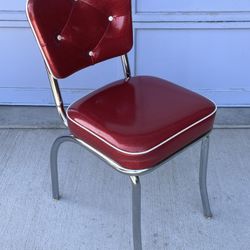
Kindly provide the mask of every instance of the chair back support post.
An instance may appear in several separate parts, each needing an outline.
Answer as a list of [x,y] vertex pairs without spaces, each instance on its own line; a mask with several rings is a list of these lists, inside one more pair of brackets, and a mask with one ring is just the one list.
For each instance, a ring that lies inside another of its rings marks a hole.
[[64,106],[62,97],[58,82],[58,80],[54,78],[46,66],[47,72],[51,87],[52,91],[56,106],[57,110],[59,114],[59,115],[63,121],[64,124],[67,128],[68,126],[68,124],[66,112]]
[[[50,83],[57,110],[65,126],[68,127],[67,117],[60,89],[58,82],[59,81],[55,78],[53,77],[45,62],[45,65]],[[130,79],[131,75],[130,65],[129,62],[127,54],[121,56],[122,66],[123,66],[124,76],[126,81]]]
[[125,80],[129,80],[129,79],[131,76],[131,72],[128,58],[127,54],[123,55],[121,57],[123,68],[125,79]]

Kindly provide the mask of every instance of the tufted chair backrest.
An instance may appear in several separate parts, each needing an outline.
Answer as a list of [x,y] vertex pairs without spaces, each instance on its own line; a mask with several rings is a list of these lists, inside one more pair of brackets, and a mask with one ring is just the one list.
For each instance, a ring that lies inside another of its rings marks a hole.
[[27,5],[27,15],[32,28],[46,63],[52,75],[56,78],[64,78],[79,70],[107,59],[125,54],[131,49],[133,44],[132,31],[131,4],[131,0],[28,0]]

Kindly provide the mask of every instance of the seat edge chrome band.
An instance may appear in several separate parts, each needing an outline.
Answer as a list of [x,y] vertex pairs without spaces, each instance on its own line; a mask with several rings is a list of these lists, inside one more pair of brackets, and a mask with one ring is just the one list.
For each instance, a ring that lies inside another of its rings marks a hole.
[[83,126],[75,121],[68,115],[68,111],[73,104],[72,104],[67,108],[66,113],[68,119],[72,122],[79,127],[83,129],[100,140],[106,144],[110,147],[121,153],[129,155],[142,155],[147,154],[155,150],[161,146],[175,138],[193,127],[204,121],[212,116],[217,112],[217,108],[216,104],[212,101],[210,100],[215,106],[215,110],[210,114],[194,123],[182,130],[170,137],[166,139],[160,143],[153,147],[147,150],[140,152],[131,152],[120,149],[117,147],[108,142],[104,139],[87,128]]

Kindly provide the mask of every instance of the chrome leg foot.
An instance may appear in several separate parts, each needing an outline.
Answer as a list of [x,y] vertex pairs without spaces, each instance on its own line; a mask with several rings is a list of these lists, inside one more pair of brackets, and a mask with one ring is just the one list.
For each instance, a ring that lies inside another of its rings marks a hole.
[[133,230],[133,234],[134,250],[142,250],[141,233],[141,189],[140,180],[138,176],[132,176],[130,177],[132,184],[132,216]]
[[58,173],[58,168],[57,163],[58,153],[59,147],[61,143],[61,138],[57,138],[53,144],[51,149],[50,156],[50,164],[51,172],[52,190],[53,198],[57,200],[59,200],[60,196],[59,195],[59,190]]
[[199,180],[200,190],[203,208],[204,216],[208,218],[210,218],[212,217],[207,190],[207,168],[208,162],[209,144],[209,136],[207,136],[202,140],[201,151],[200,165]]

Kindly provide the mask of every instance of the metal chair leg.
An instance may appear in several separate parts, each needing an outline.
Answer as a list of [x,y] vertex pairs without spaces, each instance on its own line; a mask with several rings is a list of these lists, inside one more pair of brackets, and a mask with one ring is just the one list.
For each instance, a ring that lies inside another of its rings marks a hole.
[[199,177],[200,192],[202,201],[204,216],[208,218],[210,218],[212,217],[207,190],[207,167],[208,163],[209,143],[209,136],[207,136],[203,138],[201,148],[200,168]]
[[140,180],[138,176],[130,176],[130,177],[132,184],[132,216],[133,230],[133,234],[134,250],[142,250],[141,233],[141,189]]
[[60,146],[63,141],[62,142],[62,137],[60,137],[56,139],[52,146],[50,154],[50,164],[51,172],[52,190],[53,198],[57,200],[59,200],[60,196],[59,195],[59,189],[58,172],[58,166],[57,162],[58,158],[58,151]]

